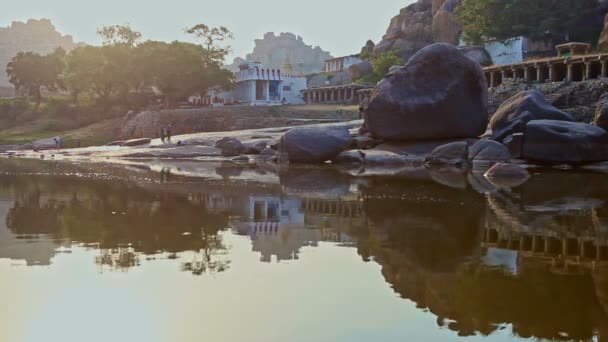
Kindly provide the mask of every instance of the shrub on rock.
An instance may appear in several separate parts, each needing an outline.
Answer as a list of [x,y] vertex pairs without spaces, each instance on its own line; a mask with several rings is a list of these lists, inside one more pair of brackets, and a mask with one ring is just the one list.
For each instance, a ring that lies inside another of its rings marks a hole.
[[569,114],[558,109],[547,102],[542,92],[535,90],[529,90],[520,93],[507,100],[501,105],[493,116],[490,122],[490,127],[492,130],[492,139],[501,142],[508,136],[514,133],[519,133],[523,132],[525,125],[532,120],[547,120],[574,121],[574,118]]
[[371,98],[364,108],[365,114],[365,126],[375,137],[390,140],[414,140],[477,137],[485,132],[488,120],[487,105],[488,100],[487,83],[481,66],[461,53],[457,48],[448,44],[433,44],[417,52],[404,67],[386,76],[373,91]]

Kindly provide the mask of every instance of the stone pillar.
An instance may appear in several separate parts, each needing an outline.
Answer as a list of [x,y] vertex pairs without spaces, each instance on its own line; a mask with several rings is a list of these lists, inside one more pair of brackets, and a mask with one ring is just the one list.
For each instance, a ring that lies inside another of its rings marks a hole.
[[266,81],[265,83],[266,87],[266,101],[269,102],[270,100],[270,89],[269,84],[270,86],[270,81]]
[[312,102],[312,91],[309,90],[307,94],[308,99],[308,103],[311,104]]
[[572,64],[567,64],[567,80],[568,82],[572,82],[573,80],[573,68]]
[[492,71],[490,73],[490,88],[496,87],[495,86],[495,73],[496,72]]
[[517,75],[517,71],[516,68],[511,68],[511,72],[513,76],[513,80],[517,81],[516,80],[518,79]]
[[505,81],[506,75],[506,71],[504,69],[500,71],[503,84]]
[[530,75],[530,71],[528,66],[524,66],[524,78],[525,82],[530,82],[531,80]]
[[604,60],[601,60],[601,77],[607,77],[608,75],[608,61]]
[[553,64],[549,64],[548,70],[549,72],[549,77],[548,77],[551,82],[555,82],[556,80],[556,73],[555,66]]
[[591,77],[591,63],[589,62],[585,62],[584,80],[589,80]]
[[538,83],[544,83],[543,79],[541,78],[543,77],[542,72],[542,67],[539,65],[535,65],[537,75],[537,79]]
[[335,101],[334,98],[334,91],[332,88],[330,91],[330,102],[334,102]]
[[353,86],[355,85],[351,86],[351,92],[350,103],[353,103],[355,99],[355,86]]

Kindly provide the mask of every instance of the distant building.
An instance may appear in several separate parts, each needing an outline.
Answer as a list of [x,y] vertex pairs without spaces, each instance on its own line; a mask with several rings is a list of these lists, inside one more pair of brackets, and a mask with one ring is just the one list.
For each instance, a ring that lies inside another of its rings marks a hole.
[[260,62],[245,62],[239,66],[239,71],[235,73],[236,84],[232,94],[235,102],[254,106],[259,105],[304,104],[303,91],[307,89],[307,82],[306,77],[292,74],[295,71],[287,59],[283,64],[283,69],[266,69]]
[[346,70],[352,65],[355,65],[364,61],[357,55],[351,55],[349,56],[345,56],[326,60],[322,69],[322,72],[327,73],[331,73]]
[[307,80],[305,76],[301,75],[295,75],[294,69],[287,58],[283,64],[281,69],[266,69],[260,62],[243,62],[239,67],[239,71],[234,73],[235,79],[234,89],[227,91],[220,89],[215,89],[209,90],[205,96],[196,95],[189,98],[190,104],[216,107],[220,106],[229,105],[269,106],[287,104],[305,104],[303,94],[307,87]]
[[487,50],[491,57],[494,65],[507,65],[520,63],[527,59],[545,57],[553,55],[555,50],[551,40],[534,40],[524,37],[516,37],[503,41],[489,41],[484,44],[485,49]]

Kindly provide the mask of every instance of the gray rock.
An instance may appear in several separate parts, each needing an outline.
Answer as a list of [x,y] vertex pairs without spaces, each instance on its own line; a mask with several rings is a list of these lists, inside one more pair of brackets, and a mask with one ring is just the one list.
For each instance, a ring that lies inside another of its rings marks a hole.
[[510,160],[511,156],[509,151],[507,147],[495,141],[489,140],[480,140],[469,148],[468,159],[474,163],[485,162],[493,163],[494,162],[504,162]]
[[55,138],[50,138],[37,140],[33,142],[32,143],[34,149],[39,150],[54,149],[58,147],[57,140],[61,141],[61,138],[57,137],[53,137]]
[[515,133],[506,137],[503,141],[504,144],[507,148],[510,154],[511,158],[519,159],[523,157],[523,151],[524,137],[523,133]]
[[351,150],[349,151],[345,151],[339,154],[334,158],[333,163],[338,164],[362,164],[364,161],[365,155],[366,154],[358,150]]
[[608,131],[608,93],[605,93],[600,99],[597,105],[595,113],[595,117],[594,124]]
[[298,127],[288,131],[281,139],[279,146],[279,162],[304,163],[321,163],[332,159],[349,146],[351,139],[348,129],[336,127]]
[[256,155],[261,153],[261,152],[267,148],[267,142],[265,141],[252,141],[254,142],[249,142],[243,143],[243,145],[245,149],[243,153]]
[[368,150],[365,152],[364,163],[367,165],[381,165],[385,166],[390,165],[401,165],[408,164],[409,160],[405,156],[392,152],[388,151],[374,150]]
[[483,71],[479,64],[466,57],[456,48],[448,44],[434,44],[423,49],[411,58],[406,66],[388,75],[375,89],[368,104],[364,108],[367,128],[375,137],[390,140],[415,140],[477,137],[485,132],[488,120],[487,105],[488,98],[487,85]]
[[490,127],[492,131],[492,139],[501,142],[508,136],[517,133],[523,132],[526,124],[530,121],[535,120],[544,120],[575,121],[571,115],[560,110],[548,103],[541,92],[537,90],[529,90],[520,93],[508,99],[501,105],[493,116],[490,122]]
[[145,145],[150,143],[152,139],[148,138],[142,138],[140,139],[133,139],[125,141],[121,146],[129,147]]
[[608,161],[608,133],[602,128],[588,124],[572,122],[551,120],[536,120],[528,123],[525,128],[523,151],[523,155],[525,159],[541,162],[559,164],[576,164]]
[[428,161],[433,164],[460,165],[461,165],[467,160],[468,150],[468,144],[463,141],[459,142],[455,142],[440,146],[433,150],[429,156]]
[[215,142],[215,147],[221,149],[223,156],[228,157],[237,156],[245,152],[246,148],[241,142],[241,141],[235,138],[226,137],[219,140]]
[[250,160],[251,159],[247,156],[238,156],[231,159],[231,161],[235,162],[244,163],[248,163]]
[[277,151],[271,148],[267,148],[265,149],[258,154],[261,156],[265,157],[269,157],[276,156],[277,155]]
[[123,140],[119,140],[121,141],[114,141],[106,144],[103,146],[121,146],[127,141]]
[[128,152],[119,156],[121,157],[142,158],[164,158],[187,159],[202,157],[218,157],[222,155],[222,150],[208,146],[196,146],[188,145],[190,146],[185,146],[166,149],[147,149],[130,153]]

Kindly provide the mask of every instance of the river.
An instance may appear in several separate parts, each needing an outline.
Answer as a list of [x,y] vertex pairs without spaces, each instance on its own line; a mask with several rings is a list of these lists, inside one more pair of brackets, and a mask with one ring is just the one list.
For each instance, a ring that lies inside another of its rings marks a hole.
[[549,171],[536,172],[527,183],[513,188],[494,188],[473,174],[445,177],[351,177],[330,168],[298,168],[279,174],[223,164],[206,163],[207,176],[191,176],[188,167],[156,170],[143,167],[27,160],[0,160],[0,294],[0,341],[72,341],[445,341],[608,340],[608,177],[603,174]]

